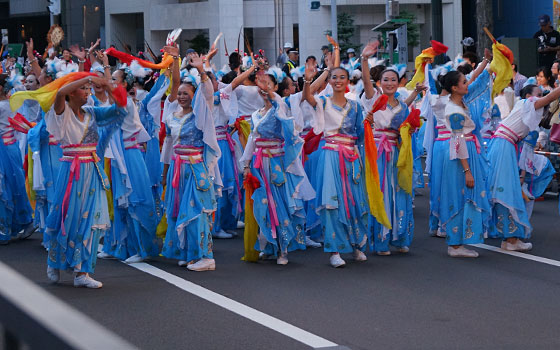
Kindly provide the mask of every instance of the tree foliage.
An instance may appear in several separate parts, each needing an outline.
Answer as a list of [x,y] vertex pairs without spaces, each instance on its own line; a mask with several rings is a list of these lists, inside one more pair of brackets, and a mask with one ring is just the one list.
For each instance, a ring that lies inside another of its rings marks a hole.
[[208,52],[209,48],[209,40],[208,36],[204,33],[199,33],[194,37],[190,40],[186,40],[189,44],[190,48],[194,49],[197,53],[203,53]]
[[[337,23],[338,39],[335,38],[339,44],[341,53],[345,53],[349,48],[354,48],[358,53],[361,49],[362,44],[356,44],[352,42],[355,32],[356,27],[354,24],[354,19],[353,15],[346,13],[342,12],[337,15]],[[332,35],[332,30],[326,30],[324,34]]]
[[416,16],[414,13],[409,12],[405,10],[401,10],[399,14],[398,18],[410,20],[407,26],[407,40],[408,46],[414,47],[419,45],[420,33],[419,26],[416,22],[415,24]]

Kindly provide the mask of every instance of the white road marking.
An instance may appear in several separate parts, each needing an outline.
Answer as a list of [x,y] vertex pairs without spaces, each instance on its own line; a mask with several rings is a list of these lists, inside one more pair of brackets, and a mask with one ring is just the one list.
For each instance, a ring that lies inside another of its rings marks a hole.
[[270,329],[316,349],[327,348],[335,348],[344,349],[337,344],[313,334],[295,326],[243,304],[191,282],[146,263],[135,263],[128,265],[163,280],[187,292],[199,297],[257,323]]
[[471,246],[492,251],[499,253],[513,256],[529,260],[558,267],[560,267],[560,261],[555,260],[541,257],[520,252],[504,250],[500,248],[493,246],[485,244],[472,244]]

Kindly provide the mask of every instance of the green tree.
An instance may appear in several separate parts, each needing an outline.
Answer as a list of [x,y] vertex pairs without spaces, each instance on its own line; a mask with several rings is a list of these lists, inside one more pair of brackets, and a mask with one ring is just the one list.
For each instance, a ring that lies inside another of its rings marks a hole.
[[408,20],[407,29],[407,38],[408,46],[414,47],[419,45],[419,40],[420,36],[419,25],[415,22],[416,18],[415,14],[412,13],[405,10],[401,10],[398,18]]
[[[354,44],[352,41],[356,28],[354,24],[354,19],[353,15],[346,13],[342,12],[337,15],[337,21],[338,41],[340,49],[342,55],[350,48],[355,48],[356,52],[360,52],[362,44]],[[326,30],[324,34],[332,35],[332,30]]]
[[209,48],[209,40],[208,36],[204,33],[199,33],[194,37],[190,40],[186,41],[190,44],[190,48],[194,49],[198,54],[208,52]]

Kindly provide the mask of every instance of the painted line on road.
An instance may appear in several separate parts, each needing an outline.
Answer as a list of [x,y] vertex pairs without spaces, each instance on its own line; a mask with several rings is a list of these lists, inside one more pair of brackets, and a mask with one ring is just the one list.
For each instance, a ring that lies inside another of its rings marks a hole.
[[529,260],[558,267],[560,267],[560,261],[555,260],[541,257],[520,252],[514,251],[510,251],[501,249],[501,248],[490,245],[484,244],[472,244],[471,246],[492,251],[499,253],[513,256]]
[[230,311],[268,328],[309,346],[315,349],[350,350],[349,348],[342,346],[292,325],[288,323],[217,293],[146,263],[134,263],[128,265],[153,276],[161,279],[185,291]]

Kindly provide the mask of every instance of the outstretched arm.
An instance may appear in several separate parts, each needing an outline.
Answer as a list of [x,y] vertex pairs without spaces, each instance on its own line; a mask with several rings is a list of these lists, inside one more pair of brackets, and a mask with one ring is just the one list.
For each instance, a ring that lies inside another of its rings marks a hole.
[[27,43],[26,41],[27,49],[27,57],[32,69],[34,75],[36,76],[37,80],[38,80],[41,74],[41,69],[38,63],[38,59],[34,56],[34,51],[33,40],[31,37],[30,39]]
[[253,64],[252,65],[249,69],[244,72],[236,77],[232,82],[231,85],[231,89],[234,90],[240,85],[248,78],[250,74],[254,72],[256,68],[254,57],[252,57]]
[[165,46],[163,51],[173,57],[172,72],[172,77],[171,92],[168,97],[169,102],[173,102],[177,99],[177,95],[180,84],[180,80],[179,57],[179,51],[177,47],[171,46]]
[[316,67],[310,63],[306,63],[305,67],[304,80],[303,93],[302,91],[303,97],[303,99],[309,103],[312,107],[315,107],[317,103],[312,93],[311,88],[311,82],[316,72]]
[[485,49],[484,56],[485,56],[483,60],[473,72],[469,81],[467,85],[469,85],[475,81],[477,77],[481,74],[492,59],[492,55],[490,50],[486,48]]
[[416,98],[420,92],[427,90],[427,87],[422,84],[420,84],[418,83],[412,93],[410,93],[410,94],[405,101],[405,104],[409,107]]
[[373,84],[371,80],[369,65],[368,59],[377,52],[379,44],[379,40],[374,42],[371,42],[366,45],[362,52],[361,56],[362,78],[363,83],[364,87],[364,91],[366,99],[372,99],[375,93]]

